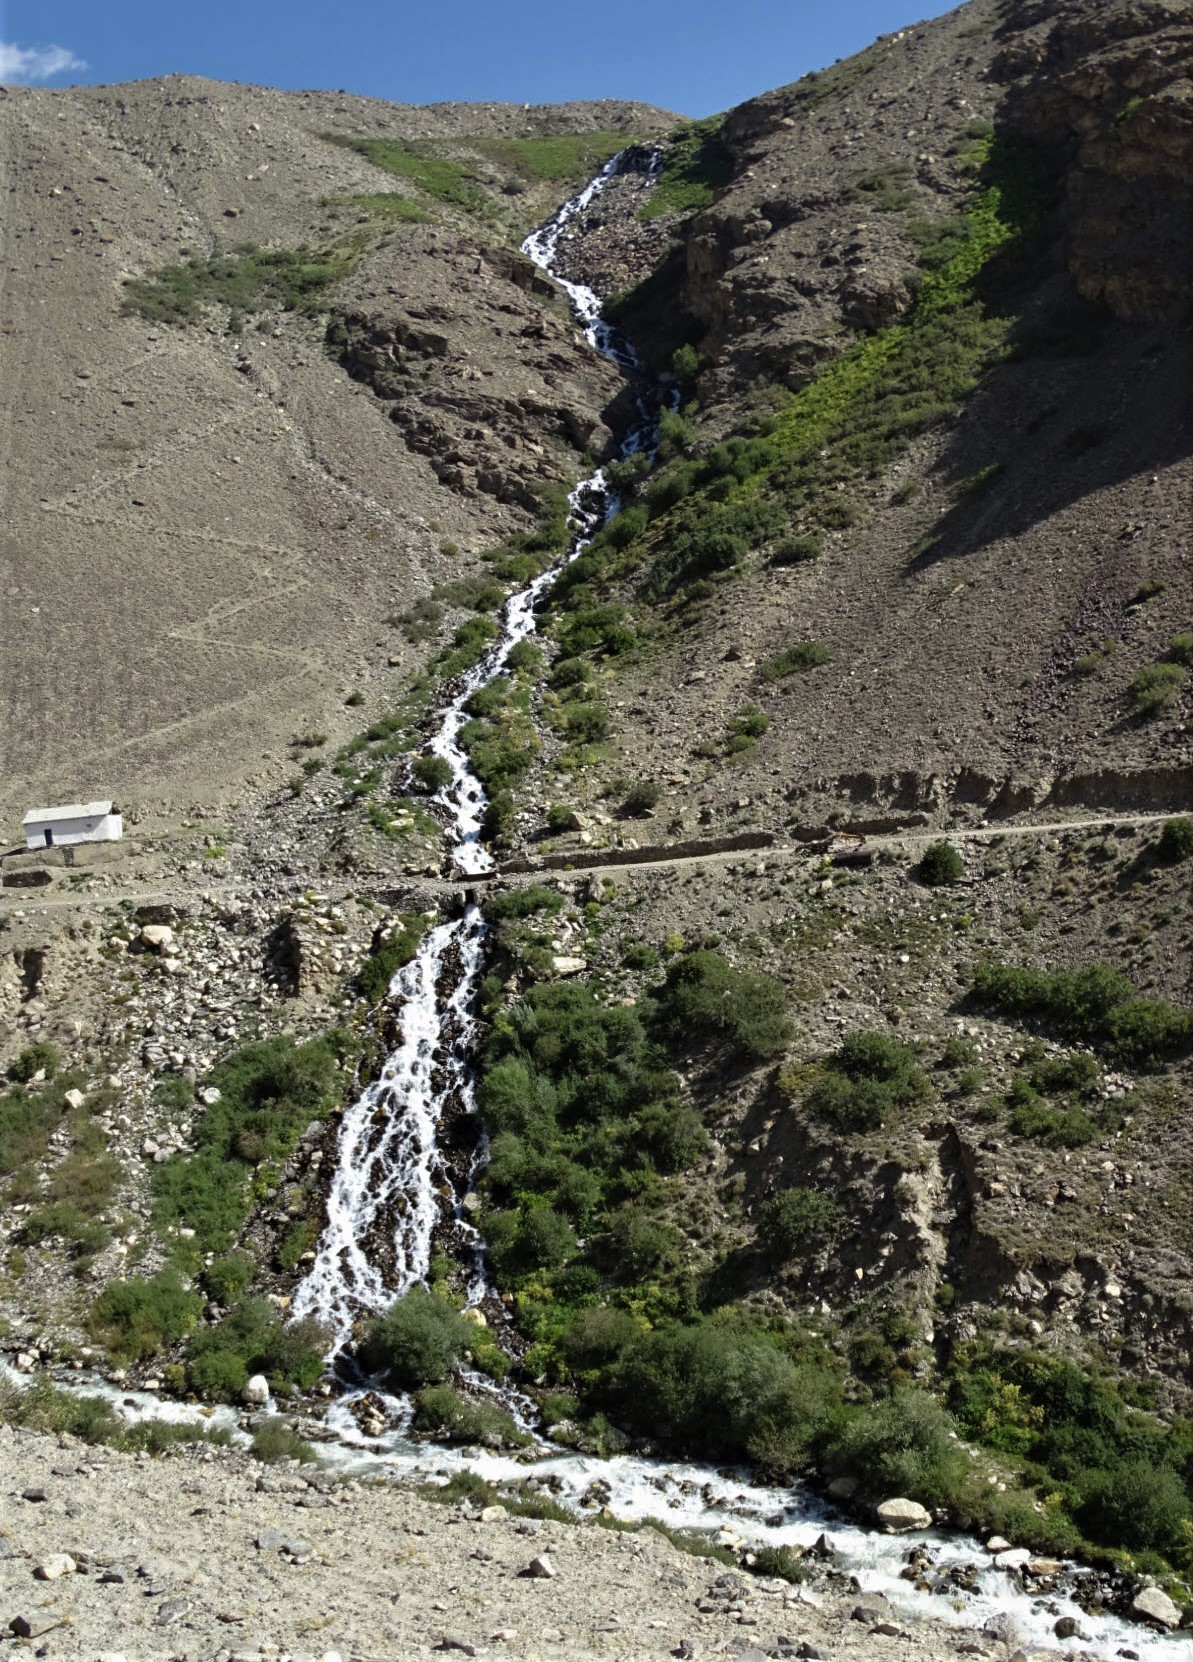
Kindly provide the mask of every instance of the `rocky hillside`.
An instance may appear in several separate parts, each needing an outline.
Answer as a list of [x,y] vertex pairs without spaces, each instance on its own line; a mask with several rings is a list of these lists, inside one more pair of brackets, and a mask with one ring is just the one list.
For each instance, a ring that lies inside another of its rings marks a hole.
[[[474,1062],[492,1161],[475,1176],[476,1122],[453,1111],[428,1299],[403,1316],[529,1394],[554,1438],[587,1454],[661,1448],[800,1473],[863,1507],[894,1489],[951,1523],[1112,1567],[1094,1596],[1125,1612],[1149,1574],[1188,1599],[1193,1240],[1186,1224],[1193,1055],[1193,659],[1189,364],[1193,25],[1178,0],[977,0],[699,124],[633,104],[403,107],[189,80],[3,97],[6,529],[9,576],[2,809],[111,791],[132,833],[118,846],[5,857],[0,895],[0,1305],[7,1348],[33,1362],[228,1401],[263,1371],[306,1420],[320,1404],[323,1334],[283,1319],[321,1231],[341,1112],[402,1034],[387,988],[432,920],[479,899],[490,925]],[[462,741],[489,797],[484,830],[504,864],[495,882],[462,883],[446,852],[431,731],[512,593],[564,553],[570,488],[603,461],[622,510],[560,579],[506,675],[472,695]],[[567,234],[562,274],[598,288],[643,364],[629,377],[586,344],[557,288],[518,251],[519,239],[615,152],[647,146]],[[524,1446],[525,1433],[470,1382],[404,1367],[400,1347],[362,1329],[352,1341],[415,1395],[415,1426],[430,1436]],[[485,1236],[496,1280],[479,1324],[462,1327],[459,1205]],[[663,383],[658,455],[617,458],[637,396]],[[379,1396],[359,1410],[370,1437],[390,1412]]]
[[[381,710],[400,667],[416,661],[384,620],[465,570],[479,548],[535,523],[551,493],[575,476],[579,452],[608,442],[603,412],[620,391],[616,376],[578,338],[565,310],[516,252],[517,240],[631,136],[651,135],[673,118],[627,103],[524,109],[462,105],[413,110],[340,94],[290,94],[181,77],[123,87],[4,91],[0,143],[7,193],[3,287],[5,556],[10,623],[3,667],[3,810],[10,818],[36,799],[70,800],[106,789],[132,810],[229,802],[251,785],[284,778],[286,740],[313,727],[347,734],[344,699],[356,690]],[[401,402],[378,403],[361,385],[360,368],[380,352],[402,378]],[[344,355],[324,343],[332,317]]]

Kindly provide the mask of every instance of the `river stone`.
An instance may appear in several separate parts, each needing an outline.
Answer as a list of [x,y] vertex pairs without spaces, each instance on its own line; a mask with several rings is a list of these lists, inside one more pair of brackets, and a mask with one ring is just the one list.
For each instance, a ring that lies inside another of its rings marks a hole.
[[1164,1629],[1175,1629],[1180,1625],[1181,1615],[1179,1607],[1157,1586],[1143,1588],[1135,1597],[1130,1607],[1130,1613],[1134,1618]]
[[75,1560],[64,1552],[49,1556],[34,1569],[34,1578],[45,1581],[53,1581],[76,1573],[77,1567]]
[[261,1374],[252,1375],[243,1388],[241,1394],[242,1399],[246,1404],[254,1406],[263,1406],[269,1401],[270,1389],[267,1379]]
[[1000,1535],[992,1535],[985,1543],[985,1550],[992,1555],[1010,1550],[1012,1543]]
[[920,1504],[906,1498],[896,1497],[879,1504],[876,1515],[880,1525],[887,1533],[902,1533],[930,1528],[932,1524],[931,1514]]
[[1084,1638],[1078,1620],[1071,1616],[1065,1616],[1058,1619],[1054,1625],[1054,1634],[1060,1639],[1075,1638]]

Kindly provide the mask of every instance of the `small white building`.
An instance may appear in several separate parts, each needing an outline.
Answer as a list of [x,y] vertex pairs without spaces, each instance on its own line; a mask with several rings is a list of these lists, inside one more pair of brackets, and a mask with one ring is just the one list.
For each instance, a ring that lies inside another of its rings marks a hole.
[[22,822],[28,849],[70,845],[82,843],[120,840],[122,836],[122,819],[119,812],[114,812],[111,800],[82,804],[71,804],[55,807],[31,809],[26,813]]

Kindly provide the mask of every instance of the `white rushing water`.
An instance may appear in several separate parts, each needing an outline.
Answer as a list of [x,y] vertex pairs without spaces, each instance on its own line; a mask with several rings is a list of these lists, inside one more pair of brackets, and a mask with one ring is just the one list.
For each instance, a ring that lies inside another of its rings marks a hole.
[[[468,905],[460,918],[427,930],[415,959],[395,976],[388,993],[400,1021],[400,1039],[381,1074],[343,1115],[324,1228],[313,1267],[295,1292],[292,1314],[319,1318],[334,1337],[328,1364],[346,1387],[327,1410],[325,1460],[347,1471],[391,1470],[437,1482],[465,1467],[496,1483],[539,1482],[562,1503],[579,1508],[596,1482],[601,1500],[626,1519],[661,1518],[672,1527],[734,1530],[748,1543],[810,1545],[827,1530],[838,1566],[856,1575],[864,1591],[882,1591],[902,1611],[971,1627],[998,1616],[1022,1639],[1112,1657],[1123,1647],[1143,1657],[1193,1662],[1193,1644],[1108,1617],[1086,1616],[1067,1594],[1037,1598],[988,1557],[978,1542],[957,1536],[890,1537],[857,1526],[802,1486],[767,1488],[713,1467],[622,1456],[600,1461],[541,1442],[534,1462],[479,1450],[448,1449],[409,1441],[410,1406],[355,1375],[345,1349],[356,1321],[381,1312],[428,1273],[433,1236],[453,1184],[439,1134],[446,1115],[476,1113],[469,1056],[475,1030],[472,1008],[483,963],[484,921],[477,906]],[[573,536],[565,558],[506,602],[500,637],[458,685],[430,745],[451,767],[453,777],[438,799],[450,818],[448,840],[458,869],[474,876],[492,870],[493,858],[481,841],[485,796],[458,742],[468,697],[503,671],[513,646],[535,631],[535,608],[568,560],[575,557],[617,507],[599,469],[571,493]],[[620,171],[653,172],[656,160],[639,149],[614,158],[591,183],[523,244],[525,253],[564,287],[591,343],[636,378],[638,366],[631,348],[600,315],[600,299],[590,288],[560,279],[555,271],[559,241],[570,223]],[[234,1427],[239,1419],[231,1409],[201,1409],[106,1385],[86,1385],[111,1399],[131,1421],[154,1416]],[[901,1575],[911,1543],[927,1544],[937,1569],[980,1566],[976,1592],[922,1593]],[[639,397],[640,420],[622,444],[623,456],[653,446],[660,398]],[[487,1293],[480,1243],[456,1201],[455,1240],[474,1253],[473,1303]],[[388,1422],[383,1435],[365,1435],[353,1411],[366,1393]],[[501,1398],[524,1429],[534,1429],[533,1404],[510,1391]],[[1053,1624],[1064,1614],[1079,1618],[1082,1640],[1056,1641]],[[494,1390],[489,1381],[471,1372],[463,1382],[477,1390]]]

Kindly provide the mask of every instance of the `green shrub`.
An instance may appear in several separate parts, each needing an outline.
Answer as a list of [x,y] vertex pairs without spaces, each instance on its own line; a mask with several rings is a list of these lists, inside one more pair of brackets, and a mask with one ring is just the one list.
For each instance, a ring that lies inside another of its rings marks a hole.
[[824,665],[832,656],[830,648],[824,642],[804,642],[786,649],[763,664],[761,672],[766,679],[777,680]]
[[757,1237],[761,1248],[774,1263],[783,1262],[812,1242],[820,1240],[835,1229],[841,1218],[841,1208],[833,1197],[820,1191],[791,1187],[770,1196],[758,1210]]
[[451,783],[453,774],[450,764],[443,758],[436,755],[425,755],[417,758],[411,769],[414,780],[428,793],[437,793]]
[[219,1323],[193,1334],[187,1349],[189,1382],[196,1393],[221,1400],[237,1396],[251,1374],[264,1374],[275,1388],[288,1384],[308,1389],[320,1379],[329,1342],[327,1333],[311,1318],[285,1325],[278,1309],[266,1298],[242,1299]]
[[818,558],[823,550],[823,539],[819,532],[797,535],[787,538],[776,545],[771,555],[771,562],[776,565],[794,565],[809,562]]
[[1107,964],[1096,964],[1077,971],[1048,972],[1032,968],[1020,968],[988,960],[977,966],[971,988],[974,998],[1008,1015],[1041,1019],[1067,1040],[1085,1043],[1116,1062],[1148,1071],[1158,1069],[1168,1057],[1186,1053],[1193,1045],[1193,1014],[1161,999],[1139,998],[1127,976]]
[[383,1376],[390,1389],[409,1390],[444,1381],[463,1353],[476,1342],[476,1330],[445,1300],[421,1287],[413,1287],[392,1304],[384,1315],[371,1321],[359,1350],[361,1363],[371,1373]]
[[610,1220],[606,1244],[606,1251],[615,1276],[623,1282],[638,1282],[663,1270],[674,1270],[683,1260],[684,1238],[674,1226],[651,1216],[640,1207],[629,1204],[616,1212]]
[[609,726],[609,717],[606,708],[601,704],[593,702],[571,704],[567,708],[564,720],[567,737],[572,743],[594,743],[606,738]]
[[19,1083],[30,1083],[38,1073],[43,1071],[47,1080],[51,1080],[61,1070],[61,1056],[56,1046],[45,1040],[38,1041],[22,1050],[9,1066],[9,1077]]
[[371,1002],[377,1002],[388,994],[394,976],[417,956],[423,930],[423,919],[403,914],[395,931],[379,941],[369,958],[364,961],[357,974],[357,985],[362,995]]
[[241,1046],[212,1071],[208,1082],[220,1091],[220,1100],[206,1109],[195,1130],[193,1154],[177,1154],[153,1172],[154,1218],[159,1228],[183,1225],[195,1230],[194,1252],[227,1252],[248,1214],[248,1181],[256,1166],[287,1159],[310,1124],[328,1114],[337,1099],[341,1080],[337,1034],[296,1045],[291,1034]]
[[956,1503],[972,1470],[972,1459],[956,1438],[956,1424],[946,1409],[925,1391],[907,1386],[851,1419],[833,1451],[834,1463],[862,1481],[869,1493],[904,1496],[930,1508],[948,1507]]
[[738,970],[716,951],[699,950],[683,954],[670,965],[664,984],[656,996],[658,1028],[673,1041],[690,1043],[693,1035],[715,1036],[742,1058],[764,1060],[779,1054],[790,1040],[791,1028],[786,1012],[786,997],[781,984],[763,973]]
[[87,1317],[87,1329],[92,1338],[121,1362],[144,1360],[186,1336],[194,1326],[202,1309],[202,1297],[186,1289],[176,1271],[164,1270],[148,1280],[139,1277],[112,1282],[98,1295]]
[[661,796],[661,789],[655,782],[643,780],[631,787],[622,804],[622,812],[629,817],[640,817],[647,814],[656,807]]
[[1138,673],[1127,689],[1128,700],[1134,712],[1143,719],[1151,719],[1174,707],[1180,695],[1186,676],[1185,668],[1175,663],[1157,663],[1146,666]]
[[1188,1547],[1187,1523],[1191,1509],[1190,1492],[1175,1471],[1154,1465],[1150,1460],[1129,1460],[1108,1470],[1098,1471],[1085,1481],[1086,1495],[1076,1514],[1083,1527],[1095,1538],[1136,1551],[1156,1551],[1175,1559]]
[[449,1442],[498,1444],[502,1446],[525,1446],[533,1440],[527,1433],[519,1431],[512,1416],[495,1404],[466,1399],[450,1386],[439,1385],[428,1387],[419,1392],[415,1400],[414,1427],[427,1435]]
[[235,1253],[218,1257],[204,1269],[200,1279],[204,1290],[209,1298],[217,1304],[229,1305],[245,1292],[256,1274],[256,1262],[245,1253]]
[[965,869],[962,857],[952,845],[945,841],[940,841],[929,846],[925,851],[916,869],[919,880],[929,886],[942,886],[954,884],[964,875]]
[[255,1427],[252,1434],[251,1449],[253,1457],[264,1463],[270,1464],[293,1460],[306,1464],[315,1463],[317,1458],[315,1451],[283,1418],[271,1417]]
[[486,916],[493,922],[510,919],[521,919],[542,913],[555,916],[564,906],[564,896],[558,891],[539,884],[530,884],[504,893],[492,893],[486,896],[484,907]]
[[1015,1080],[1007,1094],[1007,1104],[1012,1109],[1010,1127],[1018,1135],[1031,1138],[1053,1148],[1074,1148],[1084,1146],[1093,1140],[1098,1132],[1089,1118],[1079,1107],[1059,1108],[1047,1103],[1027,1081]]
[[1168,662],[1187,668],[1193,668],[1193,632],[1179,633],[1171,639],[1165,657]]
[[647,943],[636,942],[628,945],[622,953],[622,963],[628,969],[650,973],[657,969],[660,961],[658,951]]
[[876,1032],[859,1031],[847,1036],[808,1095],[806,1104],[811,1112],[844,1132],[862,1132],[874,1129],[885,1120],[924,1101],[932,1089],[911,1048]]
[[1156,846],[1157,858],[1168,864],[1178,864],[1193,856],[1193,817],[1181,816],[1166,821]]

